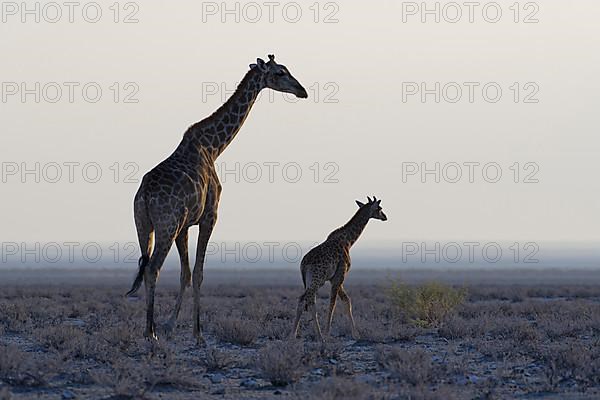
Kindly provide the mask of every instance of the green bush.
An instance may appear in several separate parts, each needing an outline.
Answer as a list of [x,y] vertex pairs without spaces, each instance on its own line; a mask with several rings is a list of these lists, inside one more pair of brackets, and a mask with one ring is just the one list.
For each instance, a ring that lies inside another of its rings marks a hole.
[[451,311],[464,302],[467,293],[465,289],[458,289],[436,282],[430,282],[419,286],[412,286],[402,283],[397,283],[393,284],[389,291],[389,297],[396,310],[401,313],[411,322],[422,327],[439,327],[445,318]]

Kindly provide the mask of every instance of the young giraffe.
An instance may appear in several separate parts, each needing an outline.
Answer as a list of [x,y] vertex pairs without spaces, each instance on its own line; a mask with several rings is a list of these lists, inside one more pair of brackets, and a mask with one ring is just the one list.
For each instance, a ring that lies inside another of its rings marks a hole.
[[[284,65],[277,64],[273,55],[269,55],[269,61],[265,62],[259,58],[250,68],[229,100],[210,116],[188,128],[180,144],[173,153],[144,176],[134,200],[134,214],[138,237],[142,253],[136,278],[128,295],[135,293],[144,281],[145,285],[147,306],[145,336],[156,341],[154,318],[154,305],[155,289],[160,269],[174,240],[179,253],[181,265],[180,288],[174,309],[165,328],[168,334],[173,331],[179,313],[185,288],[193,283],[193,331],[198,344],[204,344],[200,326],[200,289],[203,279],[203,270],[207,245],[217,218],[217,209],[221,192],[221,187],[215,168],[215,161],[235,137],[244,122],[261,90],[265,88],[293,94],[300,98],[308,98],[307,92]],[[199,224],[199,232],[193,276],[190,267],[188,255],[188,228]]]
[[316,295],[318,291],[328,280],[331,284],[330,303],[328,313],[326,329],[326,334],[329,336],[333,314],[338,296],[345,305],[351,321],[353,338],[358,340],[359,336],[353,319],[351,301],[343,287],[343,282],[351,266],[350,253],[351,246],[356,242],[368,222],[372,218],[386,221],[387,217],[380,206],[381,201],[373,197],[372,201],[369,197],[367,205],[357,201],[359,209],[351,219],[343,226],[330,233],[325,242],[310,250],[303,258],[301,262],[301,272],[305,291],[299,298],[296,317],[291,337],[297,338],[300,319],[304,310],[310,310],[314,321],[316,334],[319,340],[323,341],[316,310]]

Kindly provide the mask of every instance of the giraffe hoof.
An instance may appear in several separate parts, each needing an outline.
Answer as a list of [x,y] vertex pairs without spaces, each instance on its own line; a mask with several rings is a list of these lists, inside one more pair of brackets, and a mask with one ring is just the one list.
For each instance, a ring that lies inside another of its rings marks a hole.
[[144,335],[147,341],[155,343],[156,342],[158,342],[158,337],[154,334],[156,333],[150,332],[152,333],[145,333],[145,335]]

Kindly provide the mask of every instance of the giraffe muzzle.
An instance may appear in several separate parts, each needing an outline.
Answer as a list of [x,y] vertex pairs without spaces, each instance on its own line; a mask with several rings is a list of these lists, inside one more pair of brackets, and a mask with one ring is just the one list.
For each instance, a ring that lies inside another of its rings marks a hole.
[[298,98],[300,98],[304,99],[308,98],[308,94],[306,90],[301,86],[299,84],[299,87],[295,93]]

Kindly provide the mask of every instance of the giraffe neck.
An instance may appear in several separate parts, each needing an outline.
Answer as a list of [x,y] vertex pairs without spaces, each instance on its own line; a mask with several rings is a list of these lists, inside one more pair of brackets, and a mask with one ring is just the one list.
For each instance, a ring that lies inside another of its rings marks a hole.
[[358,239],[362,233],[368,222],[370,217],[369,212],[365,207],[361,207],[347,223],[334,231],[328,236],[328,240],[333,239],[338,240],[349,247],[353,245]]
[[215,160],[233,140],[239,131],[249,113],[261,90],[266,87],[263,74],[255,68],[248,71],[230,98],[210,116],[190,127],[186,133],[178,149],[186,153],[192,149],[207,151]]

